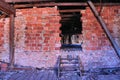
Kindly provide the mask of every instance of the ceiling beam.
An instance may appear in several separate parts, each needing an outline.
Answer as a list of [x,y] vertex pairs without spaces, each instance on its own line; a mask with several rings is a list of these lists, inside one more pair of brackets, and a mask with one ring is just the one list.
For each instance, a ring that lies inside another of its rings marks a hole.
[[[46,3],[41,3],[27,4],[15,4],[14,7],[17,8],[30,8],[35,6],[36,7],[46,7],[59,6],[79,6],[77,7],[82,6],[88,6],[87,3],[83,2],[85,3],[80,3],[76,2],[72,3],[70,2],[62,3],[48,2],[44,2]],[[113,5],[118,6],[120,5],[120,3],[102,3],[103,6],[115,6]],[[99,3],[94,3],[95,6],[99,6],[101,4]],[[24,0],[23,1],[24,3]],[[39,0],[39,1],[40,1],[41,0]],[[21,2],[22,2],[22,1],[21,0]]]
[[75,12],[79,12],[83,9],[71,9],[69,10],[59,10],[60,13],[64,13]]
[[7,14],[14,14],[15,12],[15,11],[14,7],[11,6],[3,0],[1,0],[0,3],[0,10]]
[[58,3],[52,2],[48,2],[46,3],[42,3],[28,4],[15,4],[14,7],[17,8],[24,8],[35,7],[33,6],[38,7],[46,7],[59,6],[87,6],[87,4],[85,3]]
[[43,1],[41,2],[48,1],[56,1],[54,0],[5,0],[5,2],[11,3],[15,3],[28,2],[38,2]]

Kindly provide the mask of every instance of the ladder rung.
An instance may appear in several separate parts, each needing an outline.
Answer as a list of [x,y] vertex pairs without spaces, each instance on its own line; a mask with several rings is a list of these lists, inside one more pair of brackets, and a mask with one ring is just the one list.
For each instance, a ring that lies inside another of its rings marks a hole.
[[75,69],[60,69],[60,71],[75,71],[80,69],[77,68]]
[[61,60],[78,60],[78,58],[69,58],[71,59],[67,58],[61,58]]
[[78,64],[78,62],[59,62],[62,64]]
[[80,73],[80,71],[63,71],[59,72],[64,74],[65,73]]
[[59,68],[61,69],[79,69],[79,66],[63,66],[61,67]]

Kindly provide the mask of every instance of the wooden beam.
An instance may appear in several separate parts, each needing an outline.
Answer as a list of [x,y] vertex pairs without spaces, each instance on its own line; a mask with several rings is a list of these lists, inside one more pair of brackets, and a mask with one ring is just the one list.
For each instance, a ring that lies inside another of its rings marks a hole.
[[[13,6],[17,9],[18,8],[31,8],[35,6],[36,7],[46,7],[59,6],[79,6],[77,7],[82,6],[88,6],[87,3],[83,2],[85,3],[80,2],[82,3],[76,2],[72,3],[70,2],[62,3],[58,2],[60,3],[50,2],[46,2],[48,3],[41,3],[27,4],[15,4],[15,6]],[[101,5],[106,6],[119,6],[120,4],[120,3],[104,3]],[[99,6],[101,4],[99,3],[94,3],[95,6]]]
[[1,0],[0,3],[0,10],[1,10],[7,14],[14,14],[15,13],[15,9],[3,0]]
[[6,16],[6,14],[2,14],[0,17],[0,19],[3,18],[7,17]]
[[9,53],[10,51],[9,56],[10,64],[10,68],[13,68],[14,66],[14,46],[15,48],[14,43],[14,14],[11,14],[10,17],[10,24],[9,31],[10,29],[9,34]]
[[62,18],[73,17],[75,15],[60,15]]
[[28,2],[38,2],[43,1],[41,2],[48,1],[56,1],[54,0],[5,0],[6,2],[11,3],[15,3]]
[[18,8],[24,8],[35,7],[33,6],[38,7],[46,7],[59,6],[87,6],[87,4],[85,3],[60,3],[51,2],[47,3],[42,3],[28,4],[17,4],[13,7]]
[[69,10],[59,10],[60,13],[64,13],[75,12],[80,12],[82,10],[80,9],[73,9]]

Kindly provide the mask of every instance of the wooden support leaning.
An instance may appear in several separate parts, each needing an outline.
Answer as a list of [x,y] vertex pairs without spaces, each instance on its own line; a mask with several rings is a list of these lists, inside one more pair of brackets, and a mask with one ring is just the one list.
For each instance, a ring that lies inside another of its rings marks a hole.
[[119,58],[120,58],[120,49],[114,40],[111,34],[106,25],[104,21],[97,11],[94,5],[91,0],[88,0],[87,2],[91,10],[98,21],[106,34],[108,38],[113,46],[113,47],[115,50]]

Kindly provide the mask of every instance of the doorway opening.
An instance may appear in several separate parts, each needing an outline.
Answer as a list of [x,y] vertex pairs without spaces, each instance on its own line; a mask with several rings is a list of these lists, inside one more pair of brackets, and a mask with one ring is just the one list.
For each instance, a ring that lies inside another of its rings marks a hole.
[[62,18],[61,23],[62,25],[60,29],[61,31],[60,38],[61,36],[61,46],[62,44],[61,49],[66,50],[82,50],[82,46],[81,46],[83,42],[82,39],[82,23],[81,18],[82,16],[80,12],[75,12],[73,13],[72,14],[72,15],[68,13],[66,14],[62,14],[62,15],[70,16],[66,18],[64,17],[66,16],[62,17],[61,15]]

